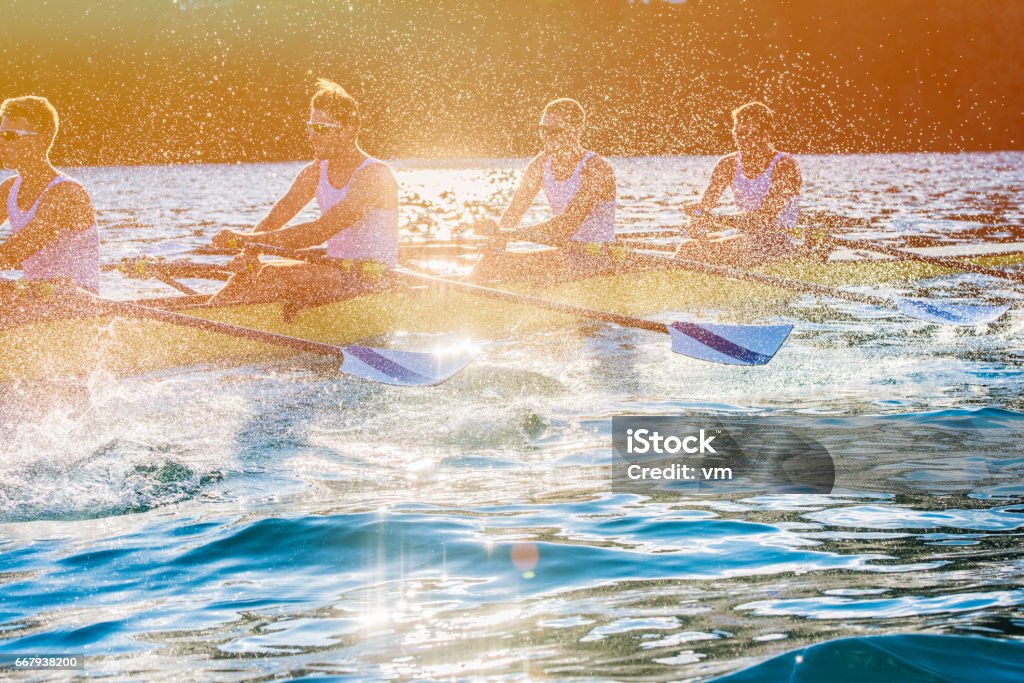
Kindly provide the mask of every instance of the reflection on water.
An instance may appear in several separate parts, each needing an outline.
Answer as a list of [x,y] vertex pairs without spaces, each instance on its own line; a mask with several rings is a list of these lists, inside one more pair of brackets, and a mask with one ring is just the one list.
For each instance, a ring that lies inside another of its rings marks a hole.
[[[1024,425],[1024,360],[1020,312],[987,329],[941,329],[859,304],[803,300],[784,314],[798,327],[771,365],[759,368],[719,367],[672,355],[661,336],[592,325],[491,341],[476,362],[442,388],[403,390],[338,377],[328,363],[290,362],[229,369],[187,369],[122,380],[98,373],[84,383],[7,386],[0,398],[0,652],[86,652],[89,672],[145,680],[173,670],[184,680],[331,674],[359,679],[504,677],[685,679],[723,674],[779,653],[846,636],[920,631],[989,637],[932,644],[898,640],[894,660],[912,666],[923,650],[940,671],[983,649],[993,678],[1010,679],[987,643],[1024,634],[1024,563],[1018,538],[1024,522],[1020,428]],[[626,414],[799,415],[835,426],[854,416],[881,415],[868,434],[843,441],[836,482],[857,482],[830,495],[733,494],[660,497],[611,490],[611,416]],[[885,228],[929,240],[1020,239],[1021,154],[811,157],[804,160],[808,207],[879,220]],[[180,257],[222,226],[250,226],[290,182],[295,163],[244,166],[82,169],[99,208],[107,260],[144,253]],[[450,164],[411,162],[398,165],[409,231],[444,236],[453,222],[497,213],[522,165],[519,161]],[[616,159],[624,229],[673,225],[678,203],[696,196],[712,159]],[[968,274],[922,283],[914,291],[975,299],[1020,298],[1013,287]],[[165,291],[162,286],[104,274],[104,293],[124,297]],[[858,641],[802,654],[810,661],[875,645]]]

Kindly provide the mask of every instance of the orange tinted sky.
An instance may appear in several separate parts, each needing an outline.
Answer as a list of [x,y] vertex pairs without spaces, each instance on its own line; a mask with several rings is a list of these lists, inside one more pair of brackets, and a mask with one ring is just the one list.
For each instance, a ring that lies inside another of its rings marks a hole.
[[1022,120],[1021,43],[1015,38],[1024,21],[1024,4],[1013,0],[868,0],[854,3],[819,0],[708,1],[631,3],[624,0],[508,3],[478,2],[266,2],[206,2],[182,11],[168,0],[80,3],[18,0],[4,15],[0,96],[34,93],[48,95],[64,113],[66,127],[56,152],[59,161],[97,163],[282,159],[306,156],[302,121],[315,74],[338,80],[361,100],[366,118],[365,142],[384,156],[522,155],[534,151],[534,122],[542,103],[556,96],[575,96],[589,108],[593,124],[587,143],[609,154],[718,153],[728,144],[728,110],[748,99],[763,99],[782,114],[782,144],[797,152],[1017,149]]

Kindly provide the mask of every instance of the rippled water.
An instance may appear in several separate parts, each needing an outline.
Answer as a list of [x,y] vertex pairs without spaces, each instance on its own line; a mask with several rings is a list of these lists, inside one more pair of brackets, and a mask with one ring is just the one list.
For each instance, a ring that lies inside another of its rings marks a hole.
[[[86,653],[89,674],[139,680],[235,680],[326,674],[352,679],[581,678],[673,680],[711,678],[792,650],[816,663],[887,634],[944,634],[940,646],[902,639],[881,641],[906,668],[923,656],[940,670],[985,655],[991,679],[1013,680],[1020,650],[985,649],[1024,635],[1024,553],[1024,456],[1018,436],[1024,426],[1024,319],[1019,310],[986,329],[940,328],[863,305],[804,299],[786,313],[797,329],[772,364],[757,369],[706,365],[670,353],[661,337],[599,325],[492,341],[477,362],[444,386],[420,390],[384,388],[337,376],[324,362],[300,361],[231,369],[191,368],[120,380],[98,373],[81,384],[4,386],[0,416],[0,652]],[[836,462],[838,487],[832,496],[751,494],[647,496],[614,492],[609,479],[612,415],[628,414],[801,415],[841,433],[854,417],[878,416],[869,441]],[[880,227],[929,243],[1022,240],[1023,154],[806,157],[807,207],[881,220]],[[250,226],[287,186],[297,164],[80,169],[99,211],[106,260],[142,253],[181,256],[223,225]],[[440,234],[456,219],[500,210],[523,162],[400,163],[406,225]],[[713,159],[618,159],[621,227],[644,229],[676,224],[678,203],[697,195]],[[950,298],[1021,300],[1013,286],[969,274],[916,284],[915,292]],[[104,274],[103,293],[121,297],[168,292],[164,287]],[[860,670],[882,672],[885,661],[876,657]],[[744,680],[780,680],[777,669]],[[832,673],[798,680],[845,680]],[[798,649],[842,637],[824,649]]]

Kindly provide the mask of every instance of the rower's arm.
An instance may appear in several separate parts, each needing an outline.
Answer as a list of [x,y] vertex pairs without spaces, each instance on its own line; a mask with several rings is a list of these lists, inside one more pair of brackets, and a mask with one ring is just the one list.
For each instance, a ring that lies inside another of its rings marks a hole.
[[315,196],[319,170],[318,164],[314,162],[304,167],[296,177],[288,191],[275,204],[268,213],[254,228],[254,232],[267,232],[281,229],[297,215]]
[[369,211],[378,208],[397,209],[397,183],[391,170],[383,164],[374,164],[358,174],[351,182],[346,197],[332,207],[316,220],[276,230],[237,235],[243,241],[294,249],[314,247],[326,242],[331,237],[355,224]]
[[540,223],[517,230],[512,234],[515,238],[544,244],[561,245],[578,230],[586,218],[598,203],[616,200],[616,181],[613,169],[607,161],[599,157],[593,157],[582,169],[580,177],[580,188],[562,214]]
[[95,213],[89,197],[84,188],[76,183],[62,182],[46,192],[46,200],[38,210],[36,216],[21,230],[7,239],[0,247],[0,267],[11,268],[20,268],[23,261],[52,242],[60,232],[76,232],[90,229],[95,222]]
[[802,186],[802,177],[796,160],[790,155],[786,155],[779,160],[772,172],[771,186],[767,195],[760,208],[754,213],[764,226],[773,226],[775,222],[791,197],[799,194]]
[[[720,158],[713,169],[711,177],[700,201],[694,204],[684,205],[683,210],[690,215],[695,217],[699,215],[705,217],[716,208],[722,196],[731,183],[732,177],[735,171],[736,155],[733,153]],[[695,213],[699,209],[701,214]]]
[[0,226],[8,219],[7,198],[9,197],[10,191],[15,179],[15,175],[5,179],[0,185]]
[[504,230],[511,230],[518,227],[523,217],[535,199],[541,188],[543,173],[544,156],[539,154],[529,164],[514,194],[512,201],[503,214],[499,222],[499,227]]
[[280,230],[302,210],[315,196],[319,173],[319,165],[315,162],[304,167],[296,177],[286,194],[279,199],[264,218],[258,223],[252,231],[237,231],[225,228],[212,238],[211,243],[214,247],[223,247],[234,248],[246,241],[256,241],[255,236],[264,238]]

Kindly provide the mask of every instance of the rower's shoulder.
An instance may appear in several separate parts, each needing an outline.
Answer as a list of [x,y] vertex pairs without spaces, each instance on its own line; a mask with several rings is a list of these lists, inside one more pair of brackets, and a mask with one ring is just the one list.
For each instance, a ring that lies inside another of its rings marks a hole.
[[314,192],[320,180],[320,170],[321,162],[318,160],[314,160],[301,168],[294,178],[290,192],[297,192],[301,191],[304,194],[309,195]]
[[374,178],[379,181],[396,182],[396,176],[391,165],[383,160],[372,157],[366,157],[370,162],[364,167],[363,172],[369,177]]
[[723,174],[732,174],[735,170],[738,158],[738,152],[732,152],[720,157],[716,162],[712,173],[716,175]]
[[40,221],[59,223],[63,229],[74,230],[83,230],[94,224],[95,218],[95,211],[91,200],[85,187],[76,180],[67,177],[65,180],[50,187],[41,198],[36,216]]
[[784,170],[799,170],[799,164],[794,154],[782,152],[776,165],[776,168]]
[[585,162],[583,168],[583,172],[588,174],[602,176],[609,176],[614,178],[614,168],[606,158],[597,153],[592,153],[590,157]]
[[528,173],[541,173],[543,172],[547,157],[544,152],[540,152],[533,157],[528,163],[526,171]]
[[798,162],[793,154],[783,153],[776,163],[772,174],[774,178],[782,177],[793,182],[799,182],[801,179],[801,173]]
[[719,158],[716,163],[716,167],[723,166],[734,167],[738,159],[739,152],[735,151],[724,155]]
[[77,180],[70,178],[65,178],[63,182],[59,182],[55,184],[46,191],[44,201],[49,204],[55,204],[63,206],[70,205],[92,205],[87,191],[83,185]]
[[362,167],[355,175],[351,181],[351,186],[359,186],[362,191],[374,193],[383,193],[388,196],[397,197],[398,186],[397,179],[392,168],[387,162],[371,157],[367,157],[371,162]]
[[606,157],[596,152],[591,152],[591,153],[585,164],[585,167],[593,167],[611,170],[612,166]]

